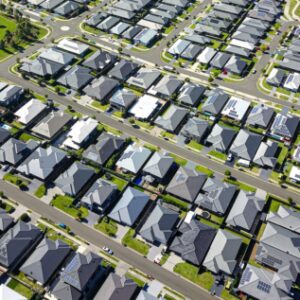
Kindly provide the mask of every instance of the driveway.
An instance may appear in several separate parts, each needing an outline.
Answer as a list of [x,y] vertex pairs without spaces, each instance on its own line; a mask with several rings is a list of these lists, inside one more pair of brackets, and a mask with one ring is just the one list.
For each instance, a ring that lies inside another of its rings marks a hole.
[[115,239],[117,241],[120,243],[121,243],[123,238],[128,231],[129,229],[129,227],[118,224],[118,229]]
[[173,272],[174,267],[179,263],[181,263],[184,261],[181,259],[182,258],[178,256],[173,253],[171,253],[170,257],[168,259],[162,267],[172,272]]
[[159,254],[161,254],[162,250],[164,247],[164,245],[160,245],[159,247],[153,245],[150,249],[148,254],[147,257],[150,261],[153,261],[155,257]]

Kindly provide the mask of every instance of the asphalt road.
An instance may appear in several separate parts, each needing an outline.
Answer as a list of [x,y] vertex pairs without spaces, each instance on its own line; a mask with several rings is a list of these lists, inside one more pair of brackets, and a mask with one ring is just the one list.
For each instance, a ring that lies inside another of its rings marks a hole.
[[74,233],[88,242],[98,247],[107,246],[113,250],[116,256],[132,266],[153,277],[173,289],[194,300],[210,300],[214,298],[197,286],[185,280],[173,273],[164,269],[150,261],[100,233],[75,220],[67,215],[52,207],[22,191],[10,184],[0,180],[0,190],[2,190],[7,197],[25,206],[31,210],[57,223],[63,223],[70,227]]

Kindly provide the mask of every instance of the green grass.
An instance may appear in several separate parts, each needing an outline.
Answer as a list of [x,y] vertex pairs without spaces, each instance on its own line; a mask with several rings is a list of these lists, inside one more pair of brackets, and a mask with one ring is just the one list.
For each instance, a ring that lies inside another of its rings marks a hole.
[[178,274],[185,278],[202,287],[207,290],[210,290],[213,284],[214,280],[214,279],[213,275],[209,272],[204,272],[199,274],[199,268],[191,264],[185,262],[183,263],[179,263],[174,267],[173,271]]
[[281,149],[281,151],[278,157],[277,163],[280,165],[282,165],[285,160],[289,150],[286,146],[282,146]]
[[3,178],[4,180],[9,182],[13,184],[18,186],[22,185],[27,187],[29,183],[29,181],[25,180],[18,176],[10,173],[6,173]]
[[223,290],[221,293],[221,298],[227,300],[236,300],[241,299],[231,294],[230,293],[228,290],[224,289]]
[[43,184],[39,186],[37,190],[36,190],[34,194],[37,198],[41,198],[45,195],[47,190],[45,185]]
[[262,224],[257,235],[256,239],[259,241],[261,238],[264,232],[266,225],[266,223],[262,223]]
[[125,180],[113,175],[111,175],[111,179],[108,181],[110,181],[116,185],[121,192],[125,187],[127,185],[127,181],[125,181]]
[[68,196],[59,195],[51,201],[51,205],[61,210],[75,218],[79,218],[81,212],[81,217],[84,218],[88,216],[88,209],[84,207],[76,208],[73,204],[73,198],[72,198]]
[[161,259],[159,263],[161,266],[164,265],[170,256],[170,253],[164,253],[164,254]]
[[78,112],[77,113],[74,109],[70,108],[72,109],[67,108],[65,111],[65,113],[66,113],[72,116],[73,117],[81,118],[82,116],[82,114]]
[[116,236],[116,234],[118,230],[118,226],[116,222],[111,219],[104,217],[99,223],[94,226],[95,228],[96,229],[109,236],[113,236],[112,237]]
[[201,151],[203,147],[203,145],[202,145],[197,142],[193,140],[192,140],[188,143],[188,147],[192,148],[196,150]]
[[31,135],[24,132],[19,136],[19,140],[23,141],[24,142],[28,142],[30,140],[41,141],[40,139],[36,137]]
[[212,150],[208,152],[208,155],[210,155],[220,160],[226,161],[227,157],[227,155],[223,153],[219,152],[215,150]]
[[152,125],[151,126],[148,122],[138,121],[140,120],[135,120],[135,124],[145,129],[151,130],[155,127]]
[[20,294],[28,299],[31,299],[33,296],[33,292],[27,287],[16,280],[15,279],[11,279],[7,285],[10,288],[16,292]]
[[41,293],[43,292],[43,287],[36,283],[24,274],[25,273],[20,272],[15,276],[17,280],[31,287],[35,291]]
[[150,247],[145,243],[135,238],[134,239],[135,231],[132,229],[130,229],[123,238],[122,240],[122,244],[136,251],[144,256],[147,256]]
[[102,110],[100,111],[104,111],[111,105],[107,104],[103,104],[98,101],[93,101],[91,105],[97,109]]
[[167,138],[171,140],[173,140],[175,136],[175,135],[171,133],[166,131],[162,131],[161,134],[161,135],[163,138]]
[[169,194],[164,194],[166,195],[162,195],[164,202],[174,205],[179,208],[183,211],[188,211],[189,205],[188,203],[177,198]]
[[225,178],[224,181],[228,183],[233,184],[237,186],[241,189],[245,191],[251,192],[255,192],[256,190],[256,188],[252,186],[246,184],[237,180],[229,179],[230,178]]
[[176,164],[181,165],[179,166],[184,166],[186,165],[188,161],[185,159],[172,153],[170,153],[169,156],[173,157],[174,160]]
[[139,278],[135,276],[128,272],[124,275],[126,275],[126,277],[131,279],[141,288],[143,288],[144,287],[146,283]]
[[209,177],[213,176],[214,172],[206,167],[199,165],[198,164],[195,168],[195,170],[201,173],[203,173],[209,176]]

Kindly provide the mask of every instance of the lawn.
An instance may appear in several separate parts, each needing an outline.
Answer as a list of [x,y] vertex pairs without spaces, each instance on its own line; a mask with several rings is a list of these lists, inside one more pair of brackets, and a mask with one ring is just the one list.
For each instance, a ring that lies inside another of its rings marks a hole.
[[239,186],[240,188],[241,189],[248,192],[255,192],[256,190],[256,188],[252,186],[246,184],[237,180],[226,178],[224,180],[225,182]]
[[228,290],[224,289],[221,293],[221,298],[227,300],[236,300],[241,299],[231,294],[230,293]]
[[214,279],[213,275],[209,272],[204,272],[199,274],[199,268],[191,264],[185,262],[183,263],[179,263],[174,267],[173,271],[179,274],[183,277],[202,287],[207,290],[210,290],[213,284],[214,280]]
[[131,279],[141,288],[143,288],[144,287],[146,283],[139,278],[135,276],[128,272],[124,275],[126,275],[126,277]]
[[209,177],[212,177],[214,173],[212,173],[214,172],[206,167],[199,165],[195,167],[195,170],[201,173],[207,174]]
[[201,151],[203,147],[203,145],[202,145],[197,142],[193,140],[192,140],[188,143],[188,147],[192,148],[198,151]]
[[19,136],[19,140],[23,141],[24,142],[28,142],[30,140],[41,141],[40,139],[36,137],[31,135],[24,132]]
[[122,191],[127,184],[127,180],[126,182],[125,180],[113,175],[111,175],[111,179],[109,181],[113,183],[117,186],[120,191]]
[[212,156],[220,160],[226,161],[227,157],[227,155],[223,153],[219,152],[215,150],[212,150],[208,152],[208,155]]
[[180,165],[181,166],[185,166],[187,164],[187,160],[183,158],[172,153],[170,153],[169,156],[173,157],[174,160],[176,164]]
[[81,215],[81,218],[84,218],[88,216],[88,209],[83,207],[77,208],[73,205],[73,199],[70,197],[64,195],[59,195],[51,201],[51,205],[61,210],[75,218],[79,218]]
[[277,163],[280,165],[282,165],[286,158],[289,150],[288,149],[287,147],[283,146],[282,145],[280,153],[278,157]]
[[94,226],[95,228],[96,229],[107,235],[112,237],[116,236],[116,234],[118,230],[118,226],[116,222],[111,219],[107,218],[109,217],[104,217],[99,223]]
[[122,244],[136,251],[144,256],[147,256],[150,247],[145,243],[135,238],[134,239],[135,231],[132,229],[130,229],[123,238],[122,240]]
[[111,105],[107,104],[103,104],[98,101],[93,101],[91,105],[95,108],[100,110],[102,111],[104,111]]
[[37,190],[36,190],[34,194],[37,198],[41,198],[45,195],[47,190],[45,185],[43,184],[39,186]]
[[20,294],[28,299],[31,299],[33,295],[33,292],[27,287],[16,280],[15,279],[11,279],[7,285],[10,288],[16,292]]
[[189,207],[189,205],[188,203],[181,200],[169,194],[165,194],[167,195],[162,195],[164,202],[171,204],[179,208],[184,211],[188,211]]
[[6,173],[3,178],[4,180],[9,182],[15,185],[19,186],[23,186],[27,187],[29,183],[29,181],[25,180],[18,176],[10,173]]

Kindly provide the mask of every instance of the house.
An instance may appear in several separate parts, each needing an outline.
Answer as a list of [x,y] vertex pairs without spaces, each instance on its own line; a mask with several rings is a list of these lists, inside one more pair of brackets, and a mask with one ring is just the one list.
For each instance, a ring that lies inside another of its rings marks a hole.
[[24,92],[24,89],[21,87],[13,85],[10,85],[4,84],[4,87],[1,87],[0,90],[0,105],[5,106],[10,106],[18,102]]
[[74,162],[70,167],[55,180],[55,185],[61,189],[65,194],[72,196],[77,196],[78,194],[82,189],[91,179],[94,175],[94,170],[78,162]]
[[292,231],[296,233],[300,233],[300,213],[282,205],[280,205],[277,212],[269,212],[266,218],[266,221],[273,224],[278,225],[282,227]]
[[230,58],[231,56],[230,54],[222,52],[218,52],[210,62],[210,66],[214,68],[221,69],[223,69],[226,64]]
[[116,108],[124,112],[126,112],[132,105],[137,99],[137,95],[133,92],[125,88],[123,88],[116,90],[116,91],[111,97],[109,100],[111,106]]
[[116,166],[126,172],[130,172],[134,174],[136,174],[140,171],[152,154],[152,152],[148,149],[144,147],[139,146],[136,144],[130,144],[125,150],[122,155],[119,159],[116,164]]
[[101,76],[100,78],[97,78],[93,80],[90,84],[83,89],[83,92],[87,95],[92,98],[100,101],[101,102],[105,102],[105,101],[113,92],[119,85],[119,83],[117,80],[109,78],[105,76]]
[[265,268],[260,268],[252,265],[248,264],[243,272],[238,288],[239,291],[254,298],[259,300],[272,299],[284,300],[293,298],[290,292],[293,282],[289,279],[283,276],[279,276],[277,272],[274,272]]
[[256,46],[255,43],[253,43],[248,41],[244,41],[233,38],[232,38],[230,42],[230,46],[231,45],[252,51],[254,50]]
[[83,56],[89,51],[89,46],[86,44],[76,41],[65,38],[61,40],[60,40],[56,47],[58,48],[65,51],[82,57]]
[[42,232],[36,227],[31,224],[18,221],[15,225],[6,232],[0,239],[0,250],[2,254],[0,257],[0,264],[5,267],[9,269],[13,265],[19,264],[20,260],[24,257],[32,252],[32,250],[38,241],[42,236]]
[[174,239],[172,243],[169,248],[169,250],[180,256],[183,260],[193,264],[193,265],[200,266],[202,263],[212,243],[217,231],[213,228],[194,219],[193,219],[188,222],[182,222]]
[[84,87],[94,78],[90,73],[90,69],[80,66],[76,65],[69,70],[58,79],[57,82],[62,85],[72,89],[76,91],[80,90]]
[[83,62],[82,65],[91,69],[95,71],[103,71],[108,69],[113,66],[117,59],[117,56],[112,53],[102,50],[98,50],[94,53]]
[[131,300],[136,293],[137,291],[137,285],[133,280],[128,278],[124,276],[120,277],[120,276],[114,273],[110,273],[109,275],[95,297],[94,300]]
[[200,100],[204,93],[206,89],[205,87],[201,85],[197,85],[189,83],[185,83],[181,89],[178,97],[178,101],[183,104],[196,107],[199,104]]
[[79,300],[83,296],[88,295],[89,292],[93,292],[98,283],[99,279],[103,272],[103,268],[101,267],[101,263],[102,259],[97,255],[91,252],[85,254],[77,252],[67,264],[60,274],[59,281],[50,292],[51,296],[54,296],[57,300],[61,299],[68,300]]
[[13,114],[18,118],[19,122],[25,125],[29,125],[30,124],[34,121],[46,110],[47,106],[43,103],[40,101],[36,99],[32,99],[29,101]]
[[181,80],[177,79],[178,78],[174,76],[170,76],[166,75],[156,84],[157,85],[150,90],[153,91],[155,95],[165,98],[167,98],[171,97],[176,93],[178,92],[183,83]]
[[237,190],[235,186],[218,180],[214,178],[208,178],[202,188],[203,193],[199,193],[199,194],[194,203],[204,209],[208,210],[219,215],[224,215],[226,212],[229,206],[233,200]]
[[147,90],[159,79],[161,75],[160,71],[152,69],[146,68],[141,68],[137,73],[133,75],[127,80],[127,84],[141,88],[145,90]]
[[140,191],[131,187],[127,187],[121,198],[117,203],[113,209],[108,216],[110,218],[114,220],[119,223],[129,226],[134,225],[137,220],[149,201],[149,196],[143,192]]
[[38,135],[44,138],[51,140],[58,136],[58,135],[68,123],[72,120],[72,116],[63,112],[64,111],[57,110],[59,111],[52,111],[47,115],[38,123],[31,129],[34,132]]
[[161,104],[160,99],[157,98],[153,96],[146,94],[141,97],[138,100],[131,108],[129,111],[130,115],[131,114],[136,118],[140,120],[148,120],[153,116],[155,112]]
[[2,233],[6,231],[14,222],[14,218],[5,211],[5,210],[0,208],[0,230]]
[[11,136],[11,133],[6,129],[2,127],[0,127],[0,144],[2,144],[8,140]]
[[300,168],[296,167],[297,166],[292,166],[292,167],[288,176],[288,177],[291,181],[292,182],[298,184],[296,183],[300,183]]
[[118,23],[110,29],[110,33],[113,34],[120,36],[122,33],[130,27],[130,25],[124,22],[120,22]]
[[258,127],[266,129],[269,125],[274,115],[274,109],[270,107],[266,106],[262,104],[257,104],[259,105],[254,106],[251,110],[246,121],[247,124],[252,126],[254,127]]
[[283,87],[293,92],[297,92],[299,90],[300,84],[300,74],[298,73],[289,73],[283,85]]
[[203,48],[201,46],[193,44],[191,44],[182,52],[181,57],[188,60],[193,61],[194,61],[199,54],[202,50]]
[[117,62],[113,68],[108,72],[109,77],[112,77],[121,81],[125,81],[138,70],[139,66],[138,64],[122,59],[121,61]]
[[191,43],[191,42],[182,39],[178,39],[168,50],[168,54],[169,53],[175,56],[180,56],[184,51]]
[[81,119],[76,122],[71,128],[67,135],[67,137],[63,144],[65,147],[77,150],[81,148],[94,134],[96,131],[98,126],[98,122],[95,120],[91,118],[84,118],[86,119]]
[[99,165],[104,165],[112,155],[122,149],[125,143],[123,139],[113,135],[103,132],[98,138],[96,144],[93,144],[88,147],[83,153],[83,158]]
[[77,16],[82,8],[82,7],[79,3],[72,1],[68,1],[70,0],[63,2],[62,4],[54,9],[54,12],[59,15],[66,17]]
[[211,132],[207,138],[206,143],[212,146],[217,151],[226,153],[230,146],[236,134],[236,132],[232,129],[225,127],[218,125],[220,124],[215,124]]
[[56,7],[62,3],[63,3],[63,0],[47,0],[45,1],[39,5],[42,8],[46,10],[51,11]]
[[236,268],[237,262],[236,258],[242,244],[242,239],[236,235],[226,230],[219,229],[204,260],[203,262],[203,266],[210,271],[216,274],[221,272],[229,275],[233,274]]
[[250,102],[236,97],[232,96],[229,100],[225,106],[222,111],[222,115],[237,121],[241,122],[245,117],[248,110],[250,106]]
[[65,260],[71,250],[69,246],[60,240],[53,241],[45,237],[36,248],[19,270],[43,286],[46,285]]
[[281,86],[282,83],[285,76],[285,71],[281,69],[277,68],[273,68],[268,76],[266,80],[267,83],[273,86],[277,87]]
[[18,300],[26,300],[27,298],[23,296],[14,290],[10,288],[2,283],[0,286],[0,299]]
[[126,31],[125,31],[120,35],[125,39],[130,40],[130,41],[134,39],[134,38],[138,33],[142,31],[143,27],[139,26],[140,25],[137,25],[129,27]]
[[300,238],[299,234],[272,223],[267,223],[264,231],[260,239],[256,254],[256,261],[273,269],[278,270],[289,265],[291,263],[299,264],[300,254],[299,246]]
[[140,44],[146,47],[150,47],[154,42],[156,39],[158,35],[158,31],[154,29],[150,28],[144,28],[136,35],[135,35],[133,39],[135,43]]
[[252,162],[257,152],[262,140],[262,136],[242,129],[238,133],[231,147],[230,148],[230,153],[239,158]]
[[171,180],[169,184],[166,189],[166,193],[167,192],[184,200],[188,202],[193,203],[195,199],[207,178],[207,175],[203,174],[191,169],[184,167],[180,167],[176,173]]
[[162,300],[164,299],[160,296],[158,299],[156,296],[154,296],[148,292],[143,290],[141,290],[136,299],[137,300]]
[[265,204],[265,199],[260,198],[260,196],[252,192],[247,192],[240,190],[236,199],[226,219],[226,224],[235,227],[239,228],[243,230],[250,231],[252,229],[257,216],[262,210]]
[[62,51],[53,47],[49,48],[48,48],[41,52],[41,53],[39,56],[39,58],[41,58],[45,60],[55,62],[60,64],[65,67],[70,66],[73,61],[76,57],[75,55],[64,51]]
[[211,115],[215,116],[219,115],[229,98],[229,95],[227,94],[222,90],[217,88],[213,90],[208,94],[208,98],[206,100],[203,104],[201,110],[202,108],[203,113],[207,115]]
[[217,52],[216,50],[210,47],[206,47],[198,56],[196,61],[202,64],[209,64],[210,62],[216,54]]
[[254,163],[264,168],[269,168],[274,169],[276,165],[277,159],[276,154],[277,156],[278,150],[279,148],[277,143],[270,140],[265,141],[267,142],[261,142],[261,143],[254,157],[253,162]]
[[275,117],[275,118],[270,129],[270,131],[271,135],[277,137],[282,140],[289,141],[291,141],[294,137],[297,131],[299,123],[299,118],[295,116],[284,113],[278,113]]
[[[238,56],[234,55],[233,55],[226,64],[224,68],[227,72],[233,73],[233,74],[242,76],[247,67],[247,63]],[[244,49],[243,47],[242,49]]]
[[153,244],[162,244],[166,245],[174,233],[175,227],[179,219],[179,213],[172,210],[157,203],[156,205],[139,231],[139,234],[147,241]]
[[185,124],[180,132],[180,134],[188,139],[193,140],[199,143],[201,143],[203,139],[207,134],[209,128],[209,124],[207,121],[194,117],[195,118],[190,118],[186,124]]
[[[292,159],[298,163],[300,162],[300,142],[297,146],[296,144],[296,149],[294,151],[292,155]],[[1,135],[1,130],[0,133]]]
[[[224,51],[228,53],[235,55],[233,56],[237,55],[245,58],[249,58],[251,54],[251,52],[247,49],[242,48],[231,45],[228,45],[225,49]],[[225,67],[224,70],[226,70]]]
[[47,149],[39,147],[26,158],[17,169],[21,173],[29,177],[34,177],[39,179],[45,182],[53,173],[53,172],[59,168],[59,166],[63,164],[67,157],[65,152],[51,145]]
[[14,166],[15,166],[25,159],[34,149],[38,147],[39,144],[36,141],[30,140],[26,143],[21,141],[14,138],[10,138],[8,141],[3,144],[0,148],[0,162],[3,163],[8,163]]
[[179,107],[173,104],[171,104],[169,108],[167,110],[162,116],[158,116],[155,122],[156,125],[166,130],[166,131],[174,133],[177,132],[181,124],[187,119],[188,115],[188,110],[184,108]]
[[170,175],[170,171],[172,171],[172,167],[174,166],[174,159],[171,157],[167,155],[159,153],[160,152],[155,152],[146,164],[143,169],[143,173],[145,173],[147,178],[149,174],[151,178],[151,180],[155,180],[159,182],[164,182],[167,178],[168,180],[168,175]]

